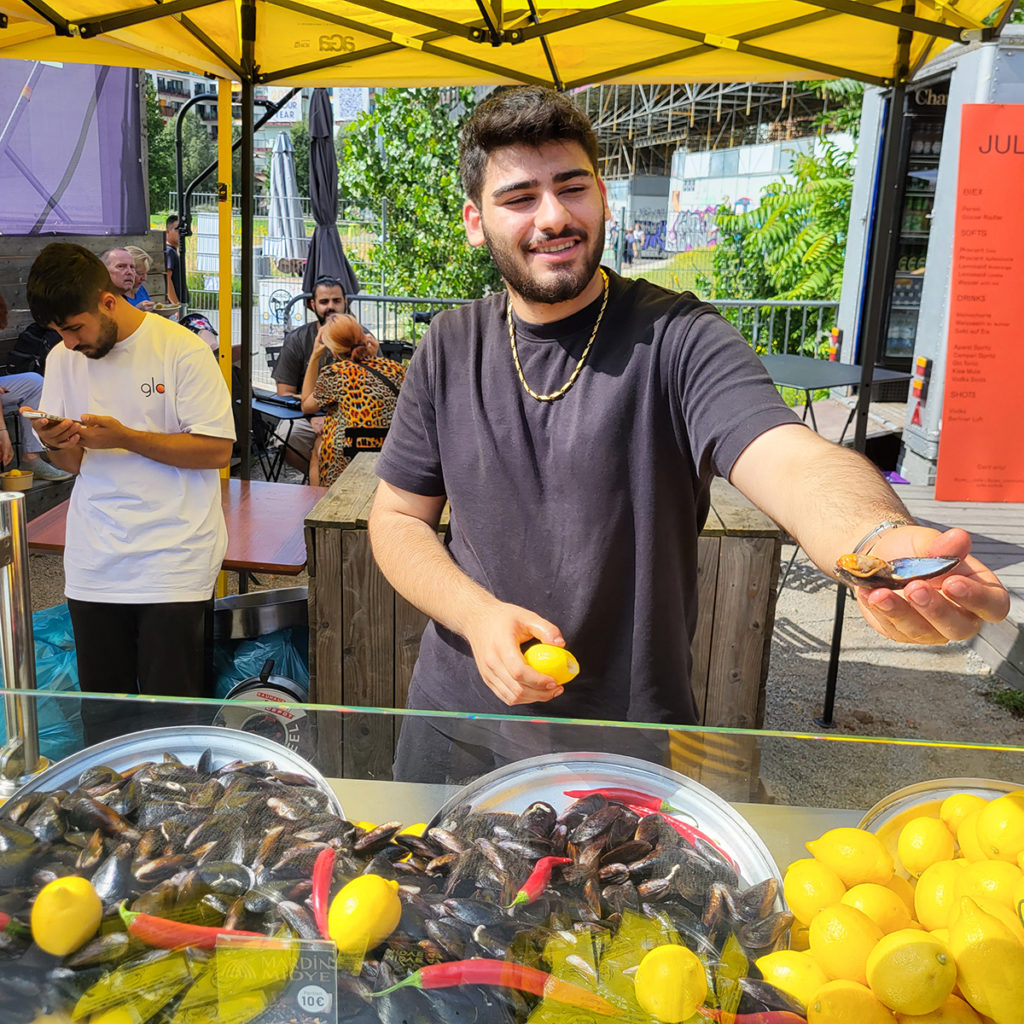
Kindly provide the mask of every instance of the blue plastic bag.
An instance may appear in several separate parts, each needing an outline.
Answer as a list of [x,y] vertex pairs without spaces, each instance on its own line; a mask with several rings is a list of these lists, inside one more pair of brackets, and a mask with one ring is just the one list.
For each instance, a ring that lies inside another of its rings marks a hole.
[[274,661],[273,674],[290,678],[308,692],[309,678],[308,655],[308,628],[296,626],[275,631],[255,639],[221,642],[216,645],[214,655],[215,696],[222,699],[239,683],[249,678],[258,677],[268,658]]
[[[68,607],[64,604],[33,613],[33,623],[37,690],[56,692],[78,692],[79,687],[74,639]],[[66,700],[42,697],[36,700],[40,753],[55,762],[82,749],[83,741],[79,700]],[[2,703],[0,703],[0,724],[6,737],[6,725]],[[3,671],[0,664],[0,680]]]

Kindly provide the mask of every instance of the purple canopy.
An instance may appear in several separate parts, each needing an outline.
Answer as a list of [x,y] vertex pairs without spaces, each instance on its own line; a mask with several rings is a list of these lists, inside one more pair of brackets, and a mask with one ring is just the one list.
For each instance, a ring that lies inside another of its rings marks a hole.
[[8,60],[0,60],[0,233],[16,235],[56,234],[67,235],[140,234],[148,231],[146,186],[142,163],[139,92],[142,72],[132,69]]
[[341,281],[345,295],[352,295],[359,292],[360,284],[344,253],[337,229],[338,177],[337,157],[334,146],[332,109],[328,89],[316,88],[313,94],[309,114],[310,153],[309,158],[309,183],[312,211],[315,224],[303,277],[303,291],[311,293],[314,281],[322,277],[331,277]]

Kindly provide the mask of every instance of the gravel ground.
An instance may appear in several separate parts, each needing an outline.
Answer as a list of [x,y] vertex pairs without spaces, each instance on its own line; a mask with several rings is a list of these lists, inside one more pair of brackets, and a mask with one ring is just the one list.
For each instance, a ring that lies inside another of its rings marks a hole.
[[[836,590],[800,553],[778,600],[766,697],[765,730],[813,735],[800,741],[769,734],[744,734],[737,742],[739,764],[760,762],[759,798],[789,804],[866,809],[887,793],[915,781],[944,777],[1009,778],[1024,783],[1024,750],[971,750],[971,744],[1024,748],[1024,721],[988,702],[985,694],[1005,687],[964,643],[931,648],[897,644],[882,639],[866,625],[853,601],[847,601],[832,730],[825,730],[815,721],[822,713]],[[34,610],[64,602],[61,555],[34,552],[29,555]],[[305,575],[298,577],[261,576],[249,589],[304,585]],[[864,742],[873,736],[917,741],[899,745]],[[237,575],[228,573],[231,591],[237,587]],[[793,549],[783,547],[783,566]]]

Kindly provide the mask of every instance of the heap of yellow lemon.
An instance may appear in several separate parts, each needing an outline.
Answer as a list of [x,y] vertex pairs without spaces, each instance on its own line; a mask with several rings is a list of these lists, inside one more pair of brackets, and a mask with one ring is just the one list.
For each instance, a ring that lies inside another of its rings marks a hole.
[[784,878],[784,896],[796,919],[791,949],[763,956],[756,962],[766,979],[804,1004],[811,1024],[1024,1024],[1024,789],[989,800],[973,794],[957,794],[896,823],[894,859],[882,836],[858,828],[837,828],[806,844],[812,856],[791,863]]

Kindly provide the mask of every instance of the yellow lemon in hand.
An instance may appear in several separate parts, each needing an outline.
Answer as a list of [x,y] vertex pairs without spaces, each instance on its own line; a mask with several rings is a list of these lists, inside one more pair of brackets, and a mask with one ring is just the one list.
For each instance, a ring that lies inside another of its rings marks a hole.
[[328,935],[336,944],[340,953],[362,955],[385,940],[397,927],[401,914],[401,903],[397,894],[398,882],[370,874],[358,876],[346,884],[333,899],[328,910]]
[[890,888],[876,883],[862,883],[853,887],[844,894],[840,902],[860,910],[873,920],[885,934],[910,927],[911,923],[911,914],[902,898]]
[[32,906],[30,921],[32,937],[45,952],[58,956],[64,956],[78,949],[95,934],[99,927],[103,912],[102,901],[89,880],[76,876],[66,876],[49,881],[39,892]]
[[988,803],[980,812],[977,821],[977,836],[981,849],[986,857],[1017,863],[1018,855],[1024,851],[1024,791],[1019,790],[1000,797]]
[[835,980],[822,987],[816,995],[814,1001],[808,1008],[808,1024],[896,1024],[896,1018],[865,985],[845,980]]
[[805,844],[812,856],[833,869],[847,887],[863,882],[874,882],[885,885],[894,874],[894,861],[879,838],[867,830],[849,827],[839,827],[826,832],[818,839]]
[[866,970],[869,987],[884,1005],[897,1012],[912,1014],[930,1013],[943,1005],[954,989],[957,977],[956,965],[946,945],[933,935],[916,929],[903,929],[885,936],[872,951],[867,960]]
[[798,921],[808,926],[820,910],[840,901],[845,892],[845,886],[834,870],[815,859],[805,858],[792,862],[784,875],[784,899]]
[[690,1018],[707,997],[708,987],[704,965],[692,951],[682,945],[661,945],[649,951],[641,961],[634,976],[635,994],[638,1002],[643,1010],[665,1024],[677,1024]]
[[866,964],[869,954],[883,936],[881,929],[865,914],[853,907],[840,903],[824,909],[811,922],[809,933],[809,952],[821,966],[830,979],[843,979],[866,984]]
[[917,877],[934,862],[953,859],[955,843],[953,835],[939,819],[928,817],[917,817],[906,824],[900,833],[897,845],[897,853],[905,869],[912,875]]
[[765,981],[792,996],[805,1007],[809,1006],[819,989],[829,980],[818,963],[807,953],[790,949],[776,951],[756,959],[756,964]]
[[947,797],[940,806],[939,818],[955,836],[961,822],[972,812],[983,808],[987,800],[975,794],[965,793],[958,793]]
[[576,658],[566,649],[552,645],[538,643],[528,648],[523,655],[524,659],[528,665],[540,673],[550,676],[560,685],[564,685],[578,675],[580,668]]

